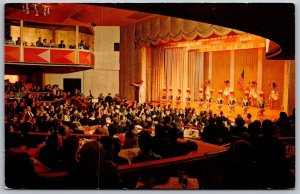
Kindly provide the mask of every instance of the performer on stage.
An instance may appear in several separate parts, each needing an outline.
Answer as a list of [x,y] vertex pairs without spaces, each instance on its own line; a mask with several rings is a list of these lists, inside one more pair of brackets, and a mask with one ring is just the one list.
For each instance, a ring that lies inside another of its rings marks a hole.
[[234,91],[232,90],[230,90],[229,103],[228,101],[229,108],[229,112],[235,112],[236,97],[235,99],[234,95]]
[[187,87],[186,94],[187,92],[186,97],[186,106],[189,107],[190,107],[191,96],[190,95],[190,89],[188,88]]
[[249,99],[249,91],[245,91],[243,100],[242,101],[242,108],[244,112],[243,113],[243,114],[247,114],[247,111],[249,107],[249,102],[248,97]]
[[207,97],[211,96],[211,90],[212,90],[211,86],[211,82],[212,81],[208,80],[204,83],[205,87],[205,97]]
[[257,101],[258,94],[257,93],[257,83],[256,81],[252,81],[248,83],[251,84],[250,89],[249,95],[249,99],[251,106],[254,106]]
[[210,107],[212,103],[213,95],[213,89],[210,89],[210,95],[206,95],[205,99],[207,107],[207,110],[210,110]]
[[272,109],[274,107],[274,103],[278,100],[279,96],[277,88],[278,86],[276,82],[275,81],[274,79],[272,82],[272,83],[269,84],[269,85],[271,88],[270,95],[269,93],[270,108]]
[[176,104],[179,106],[181,103],[181,89],[178,89],[178,92],[176,98]]
[[167,101],[167,92],[166,88],[163,88],[162,91],[161,102],[164,106]]
[[217,110],[220,111],[221,111],[221,109],[223,105],[223,101],[224,101],[222,97],[223,91],[221,90],[219,90],[219,96],[216,101],[217,105]]
[[227,80],[225,81],[224,82],[225,87],[224,85],[223,95],[225,100],[228,100],[230,89],[230,82],[231,81]]
[[265,109],[264,94],[262,90],[259,95],[258,106],[258,116],[263,116],[263,114],[265,110]]
[[170,86],[169,91],[168,99],[170,103],[171,104],[172,104],[173,98],[172,92],[172,88]]
[[143,82],[143,80],[139,81],[141,82],[135,83],[134,83],[129,84],[138,88],[138,98],[139,96],[138,100],[138,103],[145,103],[145,93],[144,95],[145,90]]
[[203,108],[202,107],[204,103],[204,97],[203,88],[201,88],[203,87],[199,88],[198,93],[198,102],[199,108]]

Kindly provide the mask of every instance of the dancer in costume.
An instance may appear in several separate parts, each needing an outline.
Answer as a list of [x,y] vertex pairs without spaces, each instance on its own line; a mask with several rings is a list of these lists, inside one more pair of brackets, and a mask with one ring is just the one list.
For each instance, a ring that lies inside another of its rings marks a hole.
[[227,103],[228,99],[230,90],[230,82],[231,81],[227,80],[225,81],[224,82],[224,86],[225,84],[223,92],[223,96]]
[[234,95],[234,91],[232,90],[230,90],[230,94],[228,103],[229,107],[229,112],[235,112],[235,109],[236,99]]
[[251,81],[250,83],[249,81],[250,87],[249,97],[249,101],[252,107],[253,106],[255,105],[255,102],[257,102],[258,95],[257,92],[257,82],[255,81]]
[[269,84],[269,85],[271,88],[270,95],[269,93],[270,108],[272,109],[274,107],[274,103],[278,100],[279,96],[277,88],[278,86],[276,82],[275,81],[274,79],[272,82],[272,83]]
[[222,97],[223,91],[221,90],[219,90],[218,94],[219,92],[219,96],[216,100],[217,106],[217,110],[220,111],[221,111],[221,109],[223,105],[223,101],[224,101]]
[[161,102],[164,106],[165,105],[167,101],[167,92],[166,88],[163,88],[161,100]]
[[207,110],[211,110],[210,109],[212,103],[213,95],[213,89],[210,88],[210,94],[208,95],[206,95],[205,99],[207,107]]
[[169,89],[168,100],[170,103],[171,105],[173,100],[172,88],[170,87]]
[[249,99],[248,101],[249,95],[249,91],[245,91],[243,100],[242,101],[242,108],[244,112],[243,113],[243,114],[247,114],[247,113],[249,106]]
[[176,105],[178,105],[178,107],[181,103],[181,89],[178,89],[178,92],[176,98]]
[[207,80],[204,85],[205,85],[205,97],[209,97],[211,94],[211,89],[212,91],[211,85],[211,81],[209,80]]
[[190,107],[191,96],[190,95],[190,89],[188,88],[187,87],[186,94],[187,92],[186,97],[186,106],[189,107]]
[[198,102],[199,108],[203,108],[202,107],[204,103],[204,97],[203,88],[201,88],[203,87],[199,88],[198,93]]
[[264,93],[262,90],[259,94],[258,107],[258,116],[263,116],[263,114],[265,110],[264,94]]

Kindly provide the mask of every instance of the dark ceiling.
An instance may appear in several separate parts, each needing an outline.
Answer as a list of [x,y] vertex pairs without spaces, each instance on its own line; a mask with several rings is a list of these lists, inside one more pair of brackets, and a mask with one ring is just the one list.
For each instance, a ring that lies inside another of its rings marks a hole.
[[117,3],[115,4],[90,4],[97,6],[108,6],[114,8],[118,8],[137,11],[169,16],[187,19],[214,24],[239,30],[258,35],[269,39],[277,43],[281,47],[282,51],[280,54],[271,59],[284,59],[291,60],[295,59],[295,7],[293,3]]
[[278,44],[281,48],[281,53],[271,59],[295,59],[295,7],[293,3],[86,3],[82,4],[76,3],[40,3],[50,8],[51,12],[49,16],[36,17],[32,14],[27,15],[22,10],[23,3],[16,4],[10,3],[5,5],[5,18],[13,20],[23,20],[27,22],[36,22],[51,25],[53,24],[67,26],[73,26],[78,25],[82,28],[86,28],[93,32],[92,26],[120,26],[135,23],[159,15],[163,15],[175,17],[208,23],[230,28],[258,35],[271,40]]

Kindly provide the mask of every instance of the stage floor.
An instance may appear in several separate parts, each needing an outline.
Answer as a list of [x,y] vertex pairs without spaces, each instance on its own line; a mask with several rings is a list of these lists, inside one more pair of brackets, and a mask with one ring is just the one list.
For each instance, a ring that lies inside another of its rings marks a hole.
[[[276,108],[271,109],[268,107],[266,107],[263,116],[258,116],[258,111],[257,107],[250,107],[249,105],[248,114],[249,112],[252,116],[251,120],[254,121],[254,120],[258,120],[262,121],[266,119],[271,119],[269,120],[274,121],[279,118],[279,114],[282,110],[279,108],[274,107]],[[238,114],[242,115],[243,118],[246,119],[247,114],[243,114],[243,110],[241,104],[240,106],[239,104],[235,106],[235,112],[230,113],[228,105],[224,105],[221,109],[226,117],[227,117],[231,120],[234,120],[235,118]],[[192,101],[190,107],[196,109],[197,113],[201,111],[207,111],[206,106],[204,103],[203,108],[199,108],[198,106],[198,102],[194,101],[193,103]],[[186,103],[182,102],[180,105],[176,105],[174,101],[172,104],[173,109],[174,108],[184,108],[186,107]],[[219,114],[219,111],[217,111],[217,105],[212,103],[211,107],[211,111],[212,109],[213,113]],[[156,102],[152,102],[150,103],[156,106],[156,105],[161,104],[162,106],[162,103]],[[169,103],[164,103],[167,104],[171,104]]]

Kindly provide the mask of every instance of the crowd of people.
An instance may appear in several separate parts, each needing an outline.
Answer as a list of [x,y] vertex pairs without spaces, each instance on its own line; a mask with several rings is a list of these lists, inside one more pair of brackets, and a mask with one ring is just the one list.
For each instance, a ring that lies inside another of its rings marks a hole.
[[[45,37],[42,41],[42,39],[40,36],[37,41],[36,40],[35,44],[33,43],[32,42],[30,46],[27,41],[24,41],[23,44],[25,46],[45,47],[60,48],[66,48],[66,46],[64,42],[64,40],[61,40],[59,44],[57,44],[51,39],[48,41]],[[5,38],[5,44],[12,45],[21,45],[21,38],[19,37],[14,41],[12,37],[13,36],[7,36],[9,37]],[[78,44],[78,48],[80,49],[89,50],[90,48],[89,44],[83,40],[81,40]],[[69,45],[70,50],[71,49],[75,49],[77,47],[74,45]]]
[[[20,82],[13,84],[6,80],[5,85],[5,98],[14,98],[17,93],[28,93],[20,99],[7,102],[5,131],[6,163],[6,186],[13,188],[38,188],[43,184],[36,184],[42,181],[32,166],[32,158],[26,153],[11,154],[8,150],[25,146],[26,148],[37,147],[41,144],[38,154],[34,160],[39,162],[48,169],[68,172],[68,182],[65,188],[80,188],[93,189],[97,188],[114,189],[124,188],[117,166],[185,155],[198,148],[194,141],[179,142],[178,139],[183,137],[184,126],[190,126],[197,127],[201,134],[201,141],[219,145],[231,143],[230,154],[228,161],[228,171],[224,175],[227,188],[286,188],[290,181],[284,146],[279,140],[277,136],[295,136],[295,113],[289,117],[285,112],[281,112],[277,121],[272,121],[267,119],[261,122],[257,120],[251,122],[251,114],[244,120],[241,115],[237,115],[234,121],[230,120],[223,113],[215,114],[211,111],[198,111],[193,108],[180,109],[169,106],[153,105],[149,103],[137,104],[117,95],[112,97],[110,93],[106,96],[100,94],[97,102],[92,101],[94,95],[85,96],[78,90],[72,93],[61,90],[58,85],[46,85],[45,87],[33,86],[29,89],[26,83]],[[98,138],[90,139],[86,144],[78,137],[70,134],[84,134],[83,126],[98,126],[93,133],[105,135]],[[118,155],[121,149],[135,148],[139,147],[140,153],[130,161]],[[45,103],[37,105],[40,99],[33,95],[42,91],[47,93],[49,104]],[[28,132],[45,132],[48,136],[31,137]],[[125,134],[124,141],[119,138],[118,134]]]

